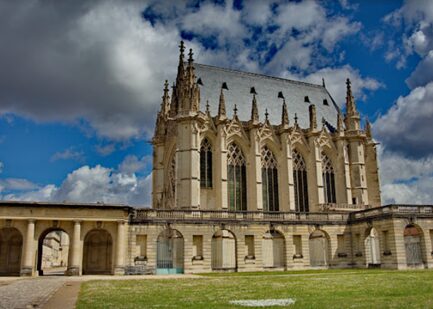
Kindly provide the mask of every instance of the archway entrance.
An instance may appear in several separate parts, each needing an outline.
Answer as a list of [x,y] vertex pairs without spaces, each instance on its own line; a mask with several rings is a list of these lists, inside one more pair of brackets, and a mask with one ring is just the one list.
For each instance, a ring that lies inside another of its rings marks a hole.
[[20,275],[21,258],[23,239],[21,233],[15,228],[2,228],[0,231],[0,275],[5,276],[16,275]]
[[373,267],[377,266],[381,264],[380,253],[380,248],[379,237],[378,233],[376,229],[372,227],[366,231],[366,237],[364,241],[366,260],[367,267]]
[[404,238],[405,248],[406,254],[407,266],[412,267],[423,265],[423,261],[422,248],[421,244],[422,242],[422,233],[420,229],[416,226],[412,224],[407,226],[404,231]]
[[61,229],[50,229],[41,234],[38,243],[38,248],[37,269],[39,276],[46,275],[64,275],[67,268],[68,257],[69,249],[69,237],[67,233]]
[[96,229],[88,232],[84,240],[83,263],[83,274],[112,274],[112,237],[106,230],[102,229]]
[[174,229],[166,229],[160,233],[157,239],[157,265],[156,274],[179,274],[184,272],[184,239],[181,233]]
[[285,241],[284,237],[279,231],[271,231],[266,232],[263,236],[262,245],[263,263],[263,267],[268,268],[285,268]]
[[328,248],[329,248],[327,235],[321,230],[316,230],[310,234],[309,241],[310,265],[313,267],[323,267],[328,266],[329,261],[329,257]]
[[236,271],[237,267],[236,258],[236,239],[233,233],[229,231],[224,229],[225,230],[220,230],[215,233],[212,238],[211,249],[211,264],[212,270]]

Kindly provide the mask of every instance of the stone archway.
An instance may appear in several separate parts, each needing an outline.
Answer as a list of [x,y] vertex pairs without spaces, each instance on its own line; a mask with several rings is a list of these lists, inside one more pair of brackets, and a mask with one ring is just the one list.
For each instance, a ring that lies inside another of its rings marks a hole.
[[314,267],[325,267],[329,265],[329,237],[324,231],[320,230],[316,230],[310,234],[309,241],[310,266]]
[[237,271],[236,252],[236,239],[234,234],[228,230],[224,229],[218,231],[213,235],[211,245],[211,264],[212,270]]
[[366,263],[367,267],[373,267],[377,266],[381,264],[380,246],[379,239],[379,235],[377,231],[374,227],[372,227],[368,229],[367,228],[366,235],[364,242],[366,259]]
[[23,238],[20,232],[15,228],[2,228],[0,231],[0,275],[20,275],[21,261],[22,248],[23,242]]
[[166,229],[160,233],[157,239],[157,265],[156,274],[178,274],[184,272],[184,239],[181,233],[174,229]]
[[83,262],[83,274],[112,274],[112,250],[113,242],[110,233],[103,229],[95,229],[88,232],[85,237],[84,241]]
[[263,235],[262,244],[263,263],[263,267],[268,268],[285,268],[285,239],[283,235],[279,232],[274,230],[269,230]]
[[69,249],[69,236],[63,229],[57,228],[50,228],[41,234],[38,241],[37,262],[37,270],[39,275],[64,275],[67,268]]
[[410,224],[405,227],[404,232],[404,240],[405,250],[406,256],[407,266],[412,267],[422,266],[424,263],[423,259],[422,240],[422,230],[417,226],[413,224]]

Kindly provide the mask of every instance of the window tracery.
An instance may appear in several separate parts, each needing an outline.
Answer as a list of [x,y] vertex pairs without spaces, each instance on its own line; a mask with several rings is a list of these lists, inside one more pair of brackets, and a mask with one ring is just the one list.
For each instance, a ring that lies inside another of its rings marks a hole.
[[294,150],[292,153],[293,167],[294,192],[295,203],[295,207],[296,211],[305,212],[309,212],[308,191],[307,174],[307,170],[304,158],[302,156],[298,151]]
[[263,210],[268,211],[279,211],[278,188],[278,178],[277,161],[272,151],[266,146],[264,146],[261,151],[262,178],[262,186],[263,206]]
[[323,183],[324,193],[325,203],[336,203],[335,179],[335,175],[334,170],[331,159],[323,152],[321,153],[322,165],[322,173]]
[[201,187],[206,188],[212,188],[212,147],[208,139],[206,138],[202,141],[200,149],[200,183]]
[[246,160],[239,146],[235,143],[231,143],[228,147],[227,158],[227,169],[228,201],[229,209],[234,211],[239,210],[247,210],[246,185]]

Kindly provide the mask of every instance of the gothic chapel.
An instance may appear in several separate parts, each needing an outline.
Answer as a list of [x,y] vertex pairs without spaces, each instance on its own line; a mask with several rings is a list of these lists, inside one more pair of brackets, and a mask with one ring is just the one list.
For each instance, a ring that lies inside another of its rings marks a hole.
[[326,88],[324,81],[319,85],[193,63],[193,50],[184,61],[184,45],[181,41],[177,78],[171,89],[166,80],[153,138],[152,208],[136,208],[126,205],[0,201],[0,275],[36,276],[45,274],[43,248],[45,237],[54,232],[62,232],[68,236],[68,253],[65,257],[65,275],[107,274],[162,274],[222,271],[253,271],[322,268],[375,267],[400,269],[411,268],[433,268],[433,205],[381,205],[376,144],[372,137],[370,124],[367,120],[363,128],[352,92],[350,80],[346,82],[346,104],[344,115]]

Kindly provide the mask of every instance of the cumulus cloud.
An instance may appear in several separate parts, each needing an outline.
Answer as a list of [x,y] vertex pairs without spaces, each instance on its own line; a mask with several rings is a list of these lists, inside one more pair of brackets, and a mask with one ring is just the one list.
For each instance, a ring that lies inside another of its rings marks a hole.
[[374,91],[384,86],[381,82],[369,77],[362,76],[360,72],[349,65],[345,65],[341,67],[331,68],[324,68],[305,76],[292,74],[287,74],[286,77],[295,79],[302,80],[316,84],[321,84],[324,77],[326,86],[326,87],[338,105],[342,107],[345,101],[346,93],[346,79],[350,78],[352,85],[353,94],[357,99],[365,100],[367,96],[367,91]]
[[121,172],[127,174],[131,174],[136,173],[141,171],[151,164],[152,157],[150,156],[145,156],[140,159],[137,156],[133,155],[128,155],[119,166],[118,169]]
[[25,179],[15,178],[7,178],[5,179],[0,179],[0,192],[8,190],[8,191],[12,191],[31,190],[37,188],[37,185]]
[[433,108],[433,82],[431,82],[424,87],[418,87],[411,91],[410,94],[404,97],[399,97],[395,105],[390,108],[387,113],[379,117],[372,126],[377,138],[384,143],[389,150],[400,152],[411,157],[419,158],[427,155],[433,152],[433,139],[432,130]]
[[415,69],[406,81],[407,85],[412,89],[420,86],[423,86],[429,82],[433,80],[433,50],[431,50],[425,57],[425,58],[420,61]]
[[[138,177],[133,173],[125,173],[97,165],[93,168],[86,165],[79,168],[69,174],[60,186],[56,186],[52,184],[39,188],[35,186],[26,186],[26,181],[24,180],[22,185],[15,183],[14,187],[18,192],[3,194],[2,199],[7,200],[42,201],[73,202],[93,203],[97,202],[108,203],[117,203],[142,207],[149,207],[151,202],[151,174],[144,177]],[[3,191],[11,189],[7,182]],[[5,183],[0,182],[0,187]]]
[[411,159],[404,155],[393,152],[388,150],[383,147],[379,147],[378,156],[379,154],[379,161],[383,204],[397,203],[420,204],[431,204],[433,200],[432,184],[433,178],[433,156],[430,155],[420,159]]

